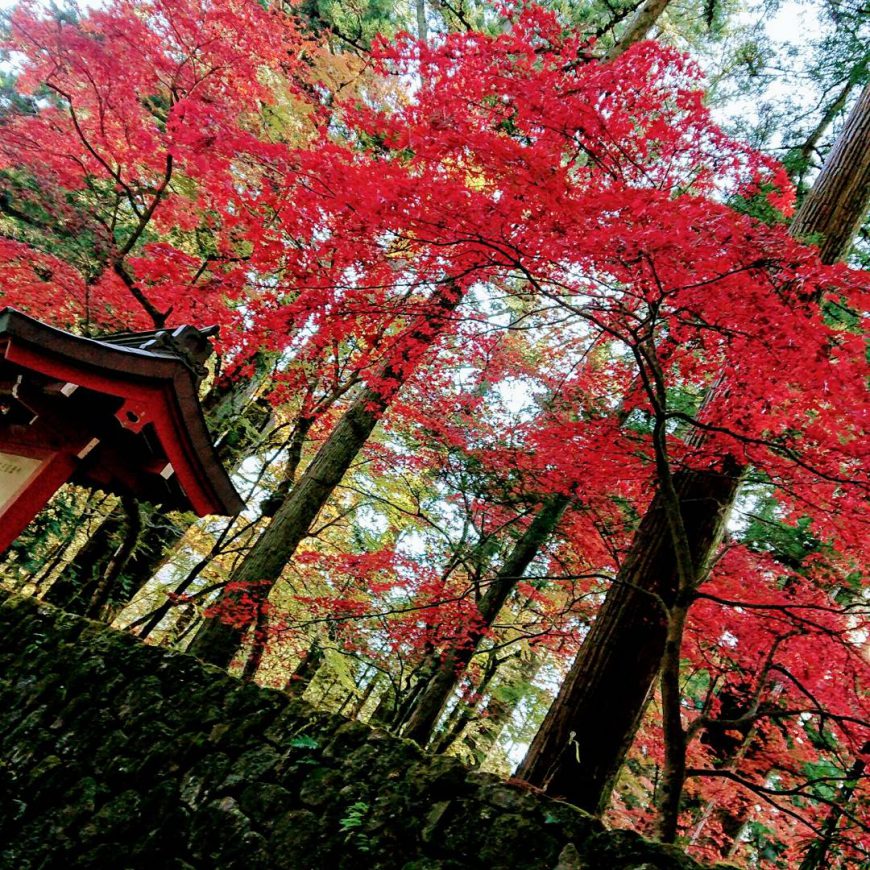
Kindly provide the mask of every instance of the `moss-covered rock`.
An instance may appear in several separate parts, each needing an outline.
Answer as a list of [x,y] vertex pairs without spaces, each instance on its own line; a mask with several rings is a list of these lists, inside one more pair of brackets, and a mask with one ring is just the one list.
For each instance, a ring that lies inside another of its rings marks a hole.
[[425,755],[417,745],[337,716],[318,713],[299,700],[234,679],[185,655],[143,645],[133,637],[0,591],[0,866],[19,869],[60,867],[278,870],[467,870],[484,867],[488,870],[697,870],[698,865],[676,849],[649,842],[630,832],[606,832],[600,822],[582,811],[486,774],[468,771],[456,758]]

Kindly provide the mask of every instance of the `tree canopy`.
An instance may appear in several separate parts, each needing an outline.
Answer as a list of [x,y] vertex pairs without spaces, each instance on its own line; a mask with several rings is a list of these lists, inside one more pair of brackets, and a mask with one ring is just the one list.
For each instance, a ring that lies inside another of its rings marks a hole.
[[[3,581],[215,662],[508,774],[533,743],[520,774],[560,795],[588,757],[604,757],[595,732],[565,726],[556,756],[532,740],[563,675],[582,689],[595,668],[616,700],[638,682],[622,728],[602,709],[594,725],[618,738],[613,771],[598,775],[590,804],[611,822],[679,841],[697,855],[774,867],[854,866],[867,861],[868,617],[861,568],[867,554],[866,357],[861,326],[870,280],[840,203],[804,198],[826,156],[819,182],[845,178],[853,217],[870,201],[866,55],[855,10],[824,4],[829,25],[809,62],[829,98],[815,114],[770,132],[765,108],[729,134],[714,118],[717,94],[757,94],[748,56],[710,81],[686,51],[727,55],[743,30],[729,4],[516,5],[416,3],[414,16],[389,4],[257,4],[233,0],[115,0],[93,10],[51,14],[23,6],[10,14],[5,48],[12,63],[0,97],[0,302],[81,334],[219,323],[219,355],[202,394],[216,440],[249,498],[242,517],[202,522],[67,487],[4,558]],[[631,648],[628,609],[661,640],[641,643],[654,686],[631,655],[614,681],[604,655]],[[110,556],[127,536],[129,556],[105,589]]]

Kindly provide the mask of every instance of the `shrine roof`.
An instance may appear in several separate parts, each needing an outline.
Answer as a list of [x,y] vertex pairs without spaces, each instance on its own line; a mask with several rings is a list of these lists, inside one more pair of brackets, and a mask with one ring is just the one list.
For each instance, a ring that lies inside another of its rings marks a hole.
[[[36,404],[46,408],[42,423],[56,442],[66,427],[81,432],[84,427],[93,426],[98,449],[81,462],[74,480],[112,492],[128,493],[178,509],[191,509],[200,515],[212,514],[235,515],[244,504],[220,461],[204,419],[198,393],[205,360],[211,351],[208,337],[216,331],[185,327],[141,333],[121,333],[96,339],[79,336],[46,324],[9,307],[0,311],[0,379],[18,378],[6,393],[22,403],[19,386],[27,381]],[[34,432],[24,432],[29,443],[34,444]],[[18,434],[27,427],[18,425]]]

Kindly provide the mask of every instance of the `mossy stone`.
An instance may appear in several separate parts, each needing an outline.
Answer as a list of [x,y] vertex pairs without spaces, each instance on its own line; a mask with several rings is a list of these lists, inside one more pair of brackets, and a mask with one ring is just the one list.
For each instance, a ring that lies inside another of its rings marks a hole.
[[289,791],[276,784],[270,783],[254,783],[247,786],[241,794],[239,800],[239,804],[243,812],[256,824],[268,830],[272,828],[276,820],[284,812],[290,809],[293,802],[293,796]]
[[492,775],[469,771],[455,757],[426,755],[417,745],[334,715],[321,714],[302,701],[234,679],[221,670],[35,602],[0,596],[0,842],[0,865],[18,868],[69,866],[190,870],[194,867],[300,870],[456,870],[518,868],[529,870],[697,870],[698,865],[674,847],[649,842],[630,832],[606,832],[598,820],[568,805],[510,785]]
[[291,810],[283,815],[276,823],[268,844],[269,851],[275,866],[289,870],[308,870],[319,866],[316,862],[323,859],[324,834],[319,820],[315,814],[307,810]]
[[641,866],[648,870],[702,870],[701,866],[677,847],[646,840],[634,831],[624,830],[612,830],[592,835],[578,848],[584,863],[584,870],[640,870]]
[[316,767],[311,770],[306,777],[300,789],[300,801],[308,807],[320,808],[331,802],[337,800],[337,795],[342,784],[342,777],[337,771],[323,767]]

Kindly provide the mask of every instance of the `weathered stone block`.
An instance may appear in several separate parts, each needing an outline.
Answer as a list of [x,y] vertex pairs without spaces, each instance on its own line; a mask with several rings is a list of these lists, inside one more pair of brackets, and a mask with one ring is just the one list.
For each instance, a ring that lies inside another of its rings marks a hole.
[[0,788],[0,867],[18,870],[55,867],[282,870],[520,870],[697,870],[698,866],[678,850],[648,842],[630,832],[606,832],[599,821],[573,807],[505,783],[491,775],[468,771],[456,758],[425,755],[417,745],[340,717],[316,712],[298,699],[243,683],[188,656],[144,645],[134,638],[29,600],[0,593]]

